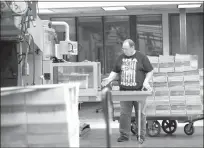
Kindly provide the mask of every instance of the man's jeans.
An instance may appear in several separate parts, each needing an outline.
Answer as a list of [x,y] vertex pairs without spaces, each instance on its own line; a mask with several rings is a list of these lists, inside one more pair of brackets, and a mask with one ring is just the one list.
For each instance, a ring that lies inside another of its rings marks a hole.
[[[121,101],[120,104],[120,124],[119,128],[121,136],[124,136],[129,138],[129,134],[131,129],[131,118],[133,106],[134,106],[135,109],[136,123],[138,123],[138,117],[137,119],[138,115],[138,103],[135,101]],[[141,114],[141,121],[140,120],[139,122],[141,122],[141,132],[141,136],[144,136],[145,138],[146,130],[146,118],[144,110],[145,106],[145,102],[140,104],[142,109]]]

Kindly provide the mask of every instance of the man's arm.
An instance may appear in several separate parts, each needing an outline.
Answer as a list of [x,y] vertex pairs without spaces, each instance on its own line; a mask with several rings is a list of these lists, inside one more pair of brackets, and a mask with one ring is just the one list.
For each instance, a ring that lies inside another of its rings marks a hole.
[[145,79],[143,83],[143,88],[145,88],[150,91],[152,91],[152,89],[149,83],[150,79],[151,79],[153,74],[153,70],[149,72],[146,74],[146,75]]
[[103,87],[107,85],[114,80],[118,78],[118,73],[112,71],[109,76],[108,78],[103,79],[101,84],[102,86]]
[[153,70],[147,73],[144,81],[149,83],[149,82],[153,75]]
[[146,55],[143,59],[144,71],[146,72],[146,76],[144,82],[143,83],[143,87],[144,87],[149,90],[152,90],[151,86],[150,88],[149,82],[153,75],[153,67],[149,60],[147,56]]

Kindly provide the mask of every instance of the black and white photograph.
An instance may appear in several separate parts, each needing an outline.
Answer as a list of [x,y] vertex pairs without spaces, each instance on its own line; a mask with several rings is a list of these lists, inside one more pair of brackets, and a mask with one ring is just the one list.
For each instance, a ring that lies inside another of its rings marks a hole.
[[203,148],[203,64],[203,21],[204,17],[202,0],[181,1],[174,0],[170,1],[139,0],[131,1],[108,0],[100,1],[60,0],[0,0],[1,10],[0,32],[1,96],[1,139],[0,144],[2,148],[53,148],[84,148],[94,147],[107,148],[117,147],[170,148],[182,147],[187,148]]

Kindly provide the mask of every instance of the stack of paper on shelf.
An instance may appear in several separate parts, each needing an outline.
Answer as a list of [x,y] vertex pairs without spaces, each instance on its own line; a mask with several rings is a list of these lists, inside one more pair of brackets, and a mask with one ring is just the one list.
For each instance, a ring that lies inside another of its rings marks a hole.
[[158,87],[156,88],[155,89],[154,95],[154,99],[156,102],[163,101],[169,101],[169,89],[166,87],[167,88],[163,87],[159,87],[161,88]]
[[154,100],[154,96],[153,95],[151,96],[147,96],[146,103],[149,104],[147,103],[152,103]]
[[179,103],[175,104],[171,104],[171,115],[183,115],[181,116],[186,115],[186,105],[183,103],[177,104]]
[[153,82],[154,89],[155,88],[160,87],[158,88],[163,87],[167,88],[168,86],[168,82]]
[[176,103],[180,101],[185,100],[185,94],[184,87],[180,86],[172,88],[170,90],[170,100],[171,104],[172,102]]
[[154,72],[159,72],[159,58],[155,56],[147,56],[150,61],[150,62],[152,65],[154,69]]
[[198,70],[191,70],[189,71],[185,71],[184,74],[184,81],[191,81],[189,82],[194,81],[198,81],[198,83],[200,79],[199,72]]
[[199,95],[187,95],[185,96],[186,100],[186,105],[198,105],[202,104],[201,100],[202,101],[201,99],[203,98]]
[[189,115],[193,114],[194,115],[203,114],[203,105],[202,104],[199,104],[195,105],[187,105],[186,109],[187,107],[187,115]]
[[198,56],[196,55],[186,55],[176,54],[175,59],[175,71],[185,71],[194,70],[198,69]]
[[146,106],[145,110],[146,116],[155,116],[155,110],[156,108],[154,102],[149,103],[151,102],[149,102]]
[[153,73],[153,82],[167,82],[167,73]]
[[203,97],[203,89],[201,89],[200,92],[201,97]]
[[155,113],[156,111],[156,116],[165,115],[170,115],[170,109],[171,111],[170,106],[169,104],[162,104],[160,105],[156,105],[156,109]]
[[204,69],[202,68],[200,69],[199,70],[199,75],[203,77],[203,71]]
[[182,72],[169,72],[167,73],[168,81],[169,82],[183,82],[184,80],[184,73]]
[[159,56],[159,72],[174,72],[174,56]]
[[192,85],[186,85],[184,86],[185,88],[185,95],[200,95],[200,89],[199,85],[194,85],[196,86]]

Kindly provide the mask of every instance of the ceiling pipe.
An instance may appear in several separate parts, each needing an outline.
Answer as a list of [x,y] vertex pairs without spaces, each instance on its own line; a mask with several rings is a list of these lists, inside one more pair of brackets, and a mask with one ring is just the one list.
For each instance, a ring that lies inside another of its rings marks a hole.
[[69,34],[69,26],[66,22],[62,21],[52,21],[50,22],[52,26],[53,25],[57,26],[58,25],[65,26],[65,41],[70,41]]

